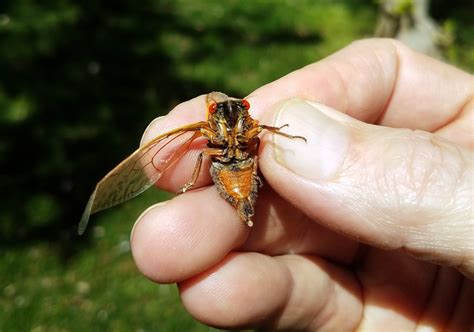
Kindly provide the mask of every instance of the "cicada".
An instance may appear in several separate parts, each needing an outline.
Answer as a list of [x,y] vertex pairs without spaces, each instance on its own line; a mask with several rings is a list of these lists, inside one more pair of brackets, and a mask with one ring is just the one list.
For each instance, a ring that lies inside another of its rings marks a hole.
[[258,188],[263,184],[258,174],[258,150],[260,142],[258,135],[264,130],[283,136],[289,139],[300,139],[306,141],[305,137],[292,135],[281,131],[286,125],[279,127],[263,125],[249,115],[250,103],[244,99],[233,98],[219,92],[213,92],[206,95],[207,113],[207,120],[183,126],[159,135],[137,150],[124,160],[98,182],[88,202],[80,222],[78,230],[80,235],[84,232],[91,214],[110,207],[117,205],[138,195],[157,182],[164,173],[173,167],[188,150],[192,142],[201,137],[207,138],[207,146],[199,153],[194,168],[191,179],[181,187],[178,193],[183,193],[191,189],[195,184],[199,176],[204,158],[211,158],[210,175],[220,195],[235,208],[241,220],[249,227],[253,226],[254,207],[256,201]]

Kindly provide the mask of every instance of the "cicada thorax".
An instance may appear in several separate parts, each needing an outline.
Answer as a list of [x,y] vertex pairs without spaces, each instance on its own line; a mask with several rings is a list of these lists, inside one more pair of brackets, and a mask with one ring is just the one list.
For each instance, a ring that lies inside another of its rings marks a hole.
[[254,207],[257,196],[258,187],[261,181],[257,173],[257,156],[249,156],[245,159],[239,160],[234,158],[228,162],[224,163],[218,160],[213,160],[211,164],[210,172],[214,183],[220,195],[236,209],[242,221],[249,226],[253,226],[252,218],[254,214]]
[[249,226],[253,225],[254,206],[256,201],[258,188],[261,182],[257,174],[257,152],[259,140],[257,136],[258,132],[249,131],[258,126],[258,122],[250,117],[248,110],[249,106],[248,102],[242,99],[225,99],[218,93],[212,100],[217,100],[216,104],[211,104],[208,120],[210,127],[214,129],[215,136],[210,139],[208,146],[212,148],[219,148],[222,152],[221,156],[213,156],[210,171],[213,181],[220,195],[236,209],[242,221]]

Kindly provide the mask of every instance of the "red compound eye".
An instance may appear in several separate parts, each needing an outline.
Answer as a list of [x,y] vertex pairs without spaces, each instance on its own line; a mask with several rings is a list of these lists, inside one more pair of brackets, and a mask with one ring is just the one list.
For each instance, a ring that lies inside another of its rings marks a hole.
[[211,104],[210,103],[208,107],[208,111],[211,115],[212,114],[216,111],[217,105],[216,103],[212,103]]
[[243,99],[242,102],[242,104],[246,110],[249,110],[250,106],[249,102],[247,100]]

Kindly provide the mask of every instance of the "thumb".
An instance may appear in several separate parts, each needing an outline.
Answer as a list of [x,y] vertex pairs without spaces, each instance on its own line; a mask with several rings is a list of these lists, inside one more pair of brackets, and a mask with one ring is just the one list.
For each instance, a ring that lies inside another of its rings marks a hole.
[[265,178],[276,191],[309,216],[331,229],[368,244],[387,249],[403,249],[416,257],[456,267],[470,277],[474,279],[474,222],[472,212],[473,157],[471,152],[430,133],[405,129],[390,128],[363,123],[321,104],[294,99],[272,112],[275,126],[290,124],[284,131],[294,135],[305,136],[307,142],[278,135],[266,135],[260,161],[260,168]]

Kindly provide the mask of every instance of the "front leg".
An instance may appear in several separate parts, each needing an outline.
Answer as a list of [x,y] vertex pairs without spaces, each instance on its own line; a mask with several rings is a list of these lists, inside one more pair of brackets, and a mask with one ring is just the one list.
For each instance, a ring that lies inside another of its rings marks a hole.
[[[306,142],[307,141],[305,137],[296,135],[291,135],[281,131],[282,128],[289,127],[288,123],[279,127],[276,127],[264,125],[257,125],[252,128],[242,135],[248,140],[255,138],[258,134],[264,130],[267,130],[275,134],[277,134],[286,137],[290,139],[301,139],[305,141]],[[245,141],[245,138],[244,140],[241,141]]]
[[276,127],[264,125],[259,125],[260,131],[261,131],[264,129],[268,130],[273,133],[276,134],[286,137],[290,139],[301,139],[307,142],[306,138],[302,136],[288,134],[281,131],[282,128],[289,127],[289,126],[290,125],[286,124],[280,127]]

